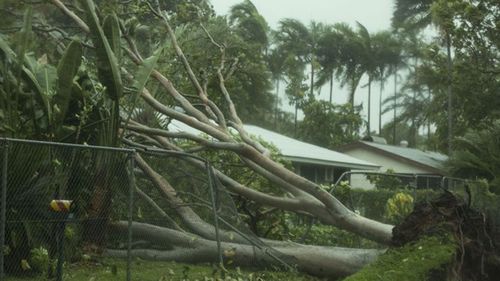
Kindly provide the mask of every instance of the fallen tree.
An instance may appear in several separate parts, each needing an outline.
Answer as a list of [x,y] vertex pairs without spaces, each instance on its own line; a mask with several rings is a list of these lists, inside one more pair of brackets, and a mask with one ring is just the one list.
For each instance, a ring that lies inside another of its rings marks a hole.
[[[346,276],[356,272],[365,265],[373,261],[383,250],[357,249],[304,245],[296,243],[275,241],[271,250],[280,252],[288,257],[287,262],[293,262],[297,269],[314,275],[331,276]],[[172,250],[138,249],[133,249],[133,255],[148,260],[175,261],[193,263],[208,262],[217,263],[218,248],[215,241],[206,239],[196,235],[177,231],[148,224],[134,223],[132,227],[134,234],[156,244],[173,246]],[[222,242],[223,256],[236,265],[255,267],[259,265],[270,268],[284,266],[270,256],[268,252],[271,248],[260,248],[239,243]],[[125,258],[128,253],[124,250],[116,250],[108,249],[105,254],[111,257],[120,257]],[[127,222],[117,222],[112,225],[114,231],[127,231]]]
[[[296,174],[271,158],[268,150],[246,132],[226,85],[226,81],[232,77],[238,60],[233,58],[231,67],[226,66],[228,60],[224,44],[217,42],[200,22],[200,28],[210,40],[220,51],[220,63],[214,70],[222,97],[222,104],[218,105],[210,99],[211,94],[207,91],[206,82],[198,78],[179,44],[166,12],[160,8],[158,1],[144,3],[154,17],[159,31],[166,31],[177,59],[184,66],[186,76],[197,95],[195,102],[183,95],[168,78],[159,71],[158,58],[162,51],[156,52],[151,58],[143,59],[131,35],[117,16],[107,22],[117,23],[114,29],[112,25],[104,33],[96,8],[91,0],[79,1],[84,12],[70,9],[60,0],[51,1],[81,28],[82,32],[91,34],[93,44],[104,59],[97,63],[99,74],[108,81],[106,91],[115,101],[123,90],[122,76],[133,84],[144,104],[164,118],[177,120],[205,134],[205,137],[187,132],[173,132],[129,117],[122,119],[122,141],[127,145],[140,149],[152,151],[160,149],[185,155],[190,152],[178,146],[179,141],[189,141],[202,148],[233,153],[248,167],[258,175],[281,189],[280,195],[270,194],[253,189],[235,180],[222,171],[209,168],[209,172],[231,193],[263,205],[305,215],[319,219],[322,223],[335,226],[374,241],[389,245],[391,241],[393,226],[366,218],[352,211],[319,185]],[[203,261],[215,261],[218,250],[216,240],[222,241],[221,248],[234,250],[230,258],[243,265],[253,265],[256,260],[271,261],[265,250],[258,251],[239,234],[229,229],[218,231],[218,227],[200,217],[189,204],[183,201],[175,187],[161,174],[137,153],[136,158],[137,166],[149,180],[182,221],[182,228],[172,223],[172,230],[148,224],[133,223],[133,232],[143,240],[161,243],[169,243],[176,249],[168,252],[146,249],[135,249],[133,254],[145,258],[196,262]],[[355,272],[379,254],[379,250],[352,249],[302,245],[277,241],[265,241],[269,246],[294,259],[298,268],[315,275],[343,276]],[[174,103],[165,103],[154,97],[145,86],[149,77],[155,79]],[[141,192],[140,185],[137,193],[163,217],[167,216],[152,198]],[[185,156],[185,160],[202,169],[206,169],[206,162],[196,157]],[[129,61],[118,64],[115,52],[124,49]],[[126,67],[131,62],[138,66],[140,75],[135,75]],[[124,252],[108,249],[107,254],[113,256],[123,256]],[[116,231],[125,231],[125,225],[119,222],[113,225]],[[83,14],[88,20],[82,20],[78,14]],[[133,107],[134,112],[142,111]]]

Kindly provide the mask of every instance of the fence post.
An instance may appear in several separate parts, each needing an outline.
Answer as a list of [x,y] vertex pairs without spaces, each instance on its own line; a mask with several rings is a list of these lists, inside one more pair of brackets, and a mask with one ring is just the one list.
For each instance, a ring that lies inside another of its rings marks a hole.
[[220,236],[219,229],[219,220],[217,210],[217,205],[216,201],[218,200],[218,196],[216,196],[216,192],[214,182],[214,178],[213,169],[209,162],[206,162],[206,166],[208,175],[208,183],[211,195],[212,206],[214,218],[215,233],[217,245],[218,254],[219,266],[223,267],[223,260],[222,253]]
[[135,152],[128,152],[128,160],[129,164],[128,168],[129,172],[129,181],[128,216],[128,229],[127,252],[127,259],[126,280],[131,281],[131,275],[132,253],[131,254],[132,247],[132,237],[133,233],[132,232],[133,210],[134,203],[135,183],[135,177],[134,173],[135,163]]
[[8,144],[6,141],[2,141],[2,152],[3,156],[2,167],[2,173],[1,192],[0,215],[0,281],[4,279],[4,265],[5,237],[6,215],[7,180],[8,174]]

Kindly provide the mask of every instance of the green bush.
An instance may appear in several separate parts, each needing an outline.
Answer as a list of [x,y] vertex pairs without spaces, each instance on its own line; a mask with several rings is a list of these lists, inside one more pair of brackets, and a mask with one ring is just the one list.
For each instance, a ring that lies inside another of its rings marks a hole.
[[40,248],[35,248],[31,250],[31,255],[30,257],[29,264],[32,270],[36,272],[41,273],[46,272],[49,266],[50,260],[47,249],[46,249],[42,247],[38,247]]
[[386,208],[386,217],[389,219],[398,223],[402,221],[406,216],[410,214],[413,209],[414,200],[412,196],[406,193],[399,192],[397,193],[387,201]]
[[395,190],[407,188],[407,186],[403,184],[403,183],[399,177],[392,175],[395,175],[395,171],[391,169],[389,169],[385,172],[389,175],[367,175],[367,179],[369,180],[371,184],[375,185],[376,189],[382,189]]
[[393,224],[398,222],[398,217],[388,216],[387,205],[388,200],[392,198],[399,193],[406,194],[412,197],[415,203],[424,200],[428,200],[436,196],[440,192],[433,190],[394,189],[396,190],[382,189],[372,189],[370,190],[351,188],[347,185],[339,185],[333,190],[333,194],[344,204],[352,210],[368,218],[379,221]]

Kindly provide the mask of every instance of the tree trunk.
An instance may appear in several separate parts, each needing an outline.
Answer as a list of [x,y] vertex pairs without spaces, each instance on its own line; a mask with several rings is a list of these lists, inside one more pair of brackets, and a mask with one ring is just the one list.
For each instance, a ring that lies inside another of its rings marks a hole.
[[393,117],[393,144],[396,145],[397,145],[396,140],[396,129],[397,123],[396,125],[397,109],[397,71],[395,71],[394,74],[394,96],[393,107],[394,105],[393,112],[394,116]]
[[314,78],[315,74],[314,61],[314,56],[312,56],[311,59],[311,64],[310,62],[311,68],[311,73],[310,90],[310,97],[312,98],[314,95]]
[[412,100],[413,106],[412,111],[413,111],[411,123],[411,128],[410,132],[411,138],[409,146],[412,147],[416,147],[417,137],[416,117],[417,112],[416,111],[415,105],[416,101],[416,94],[414,90],[413,92]]
[[453,127],[452,96],[452,69],[451,46],[451,36],[449,32],[447,32],[446,35],[447,60],[447,87],[448,109],[448,155],[451,156],[452,152],[453,131]]
[[329,99],[329,103],[332,104],[333,90],[333,86],[334,74],[333,71],[330,79],[330,86]]
[[379,136],[382,136],[382,98],[384,86],[384,81],[383,78],[380,82],[380,86],[379,101],[379,114],[378,118],[379,122],[379,128],[378,133],[379,131]]
[[294,122],[294,137],[297,137],[298,135],[297,129],[298,107],[298,99],[296,99],[295,104]]
[[[231,261],[233,265],[248,266],[262,265],[266,267],[281,266],[279,262],[267,253],[271,253],[291,266],[295,266],[301,271],[318,276],[341,277],[349,275],[358,271],[364,266],[375,259],[384,250],[366,249],[358,249],[322,246],[311,246],[291,242],[269,241],[272,247],[245,245],[237,243],[222,242],[221,245],[225,261]],[[211,262],[218,263],[218,249],[215,241],[208,240],[195,235],[147,224],[133,222],[132,229],[134,236],[153,243],[158,246],[172,245],[173,249],[163,251],[151,249],[136,249],[131,252],[133,256],[148,260],[175,261],[192,263]],[[127,251],[108,249],[105,254],[111,257],[125,258]],[[114,231],[127,232],[127,222],[118,222],[113,224]]]
[[275,80],[276,86],[276,90],[275,99],[276,97],[275,106],[275,128],[278,124],[279,112],[279,86],[280,80],[279,78]]
[[371,134],[371,119],[370,121],[371,113],[371,80],[372,82],[371,76],[369,76],[368,87],[368,108],[367,125],[367,136],[370,136]]
[[[427,139],[430,140],[431,134],[431,122],[429,117],[428,116],[427,125]],[[430,105],[431,102],[432,92],[430,87],[428,87],[428,99]]]

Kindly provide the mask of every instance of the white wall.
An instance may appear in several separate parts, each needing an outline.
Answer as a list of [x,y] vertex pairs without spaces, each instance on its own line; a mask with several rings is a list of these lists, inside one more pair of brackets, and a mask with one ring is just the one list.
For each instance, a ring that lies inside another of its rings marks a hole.
[[432,170],[425,169],[416,165],[398,160],[392,158],[379,153],[374,152],[366,149],[360,148],[355,148],[348,151],[342,152],[353,157],[373,163],[381,166],[381,171],[386,171],[387,169],[391,169],[398,173],[433,173]]
[[[353,157],[373,163],[381,166],[379,172],[385,172],[389,169],[393,169],[395,173],[433,173],[433,171],[425,169],[414,164],[401,161],[395,159],[373,151],[361,148],[355,148],[342,152]],[[370,189],[375,187],[369,183],[365,176],[359,175],[351,175],[351,186],[355,188]]]

